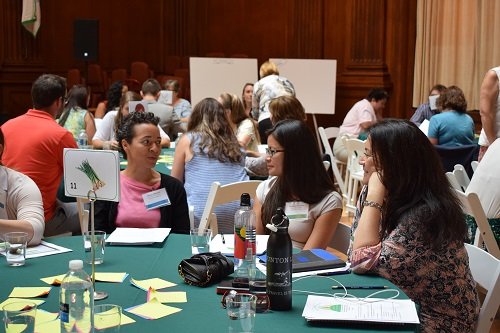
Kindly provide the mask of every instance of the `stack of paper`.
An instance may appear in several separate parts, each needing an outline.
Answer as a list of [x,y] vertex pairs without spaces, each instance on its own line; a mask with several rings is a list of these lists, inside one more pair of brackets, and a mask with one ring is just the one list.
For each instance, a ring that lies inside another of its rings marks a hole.
[[171,229],[169,228],[116,228],[106,240],[106,243],[117,245],[147,245],[155,243],[160,243],[164,241],[169,234]]
[[419,319],[414,302],[408,299],[404,300],[398,299],[381,299],[371,298],[363,300],[354,298],[343,298],[309,295],[302,315],[308,321],[357,322],[386,323],[384,324],[419,324]]

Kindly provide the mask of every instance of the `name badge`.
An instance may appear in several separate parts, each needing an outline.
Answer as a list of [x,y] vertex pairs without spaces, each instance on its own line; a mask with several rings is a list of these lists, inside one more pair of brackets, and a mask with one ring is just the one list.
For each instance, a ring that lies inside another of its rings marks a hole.
[[309,204],[303,202],[295,201],[293,202],[287,202],[285,206],[285,213],[289,219],[290,220],[304,220],[308,218]]
[[159,189],[142,195],[147,210],[149,210],[161,207],[170,205],[171,203],[165,188],[161,188]]

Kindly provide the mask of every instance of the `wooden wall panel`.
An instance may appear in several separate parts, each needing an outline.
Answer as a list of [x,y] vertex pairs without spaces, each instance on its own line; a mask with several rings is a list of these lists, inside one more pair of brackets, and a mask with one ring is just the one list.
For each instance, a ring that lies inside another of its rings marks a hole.
[[89,0],[80,2],[60,0],[42,1],[42,25],[36,40],[21,27],[20,20],[22,2],[17,0],[0,0],[0,40],[0,115],[11,117],[22,113],[29,107],[31,82],[42,72],[51,72],[64,75],[69,68],[84,68],[84,62],[73,59],[73,23],[75,19],[84,18],[98,19],[100,23],[100,52],[99,63],[103,69],[110,71],[115,68],[129,68],[131,61],[146,61],[156,73],[161,73],[165,66],[164,60],[167,55],[200,56],[217,51],[228,55],[242,53],[258,59],[260,63],[272,57],[336,59],[338,64],[336,115],[318,116],[319,124],[325,126],[340,125],[345,114],[354,102],[364,97],[371,87],[383,86],[390,90],[391,96],[386,116],[405,117],[411,108],[411,98],[413,71],[413,56],[415,40],[416,0],[274,0],[153,0],[147,1]]

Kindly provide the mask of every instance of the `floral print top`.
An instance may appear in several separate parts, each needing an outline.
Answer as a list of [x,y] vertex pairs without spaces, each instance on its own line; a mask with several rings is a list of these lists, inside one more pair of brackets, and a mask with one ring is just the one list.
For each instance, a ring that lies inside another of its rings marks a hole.
[[[470,271],[467,252],[462,242],[449,243],[440,250],[433,250],[423,239],[423,234],[419,227],[418,221],[409,214],[401,220],[396,228],[377,245],[352,250],[352,241],[349,256],[354,273],[370,273],[379,275],[387,279],[403,290],[412,300],[420,306],[419,314],[422,332],[474,332],[478,317],[480,304],[477,295],[475,282]],[[362,211],[360,203],[366,198],[367,188],[365,185],[358,201],[357,209],[351,232],[354,236]]]

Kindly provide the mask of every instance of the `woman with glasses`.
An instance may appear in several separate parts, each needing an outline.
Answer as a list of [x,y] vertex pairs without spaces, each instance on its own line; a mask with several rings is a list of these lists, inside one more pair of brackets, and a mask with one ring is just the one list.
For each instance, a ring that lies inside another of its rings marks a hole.
[[290,220],[289,233],[294,247],[302,249],[326,248],[335,231],[342,213],[342,200],[333,183],[325,170],[315,138],[304,122],[296,120],[284,120],[277,123],[269,132],[267,154],[266,160],[270,178],[259,185],[257,189],[254,210],[256,214],[256,228],[258,234],[270,233],[265,226],[270,222],[278,207],[283,207]]
[[[195,226],[199,225],[200,221],[211,186],[215,180],[223,185],[240,181],[249,180],[244,168],[244,154],[232,129],[222,105],[216,100],[212,98],[206,98],[195,105],[188,124],[188,132],[182,136],[176,147],[171,175],[183,182],[186,190],[189,205],[194,206],[194,218]],[[229,203],[215,208],[220,233],[234,233],[234,215],[239,206],[237,203]]]
[[[161,138],[158,126],[159,119],[149,112],[135,112],[125,117],[117,131],[116,136],[120,149],[128,163],[126,169],[120,172],[120,202],[100,201],[95,201],[95,229],[111,233],[116,227],[151,228],[172,228],[173,233],[189,233],[190,225],[186,195],[183,184],[173,177],[159,173],[154,168],[161,152]],[[165,204],[155,209],[146,209],[145,201],[143,196],[153,192],[157,199],[165,200]]]
[[364,171],[363,182],[366,186],[361,191],[353,224],[350,256],[351,268],[358,274],[377,274],[387,279],[403,290],[420,308],[419,314],[422,332],[474,332],[479,310],[479,304],[475,283],[469,268],[468,256],[464,245],[467,229],[461,207],[444,173],[437,153],[423,132],[407,120],[384,120],[372,126],[368,131],[368,138],[365,144],[365,155],[360,161]]

